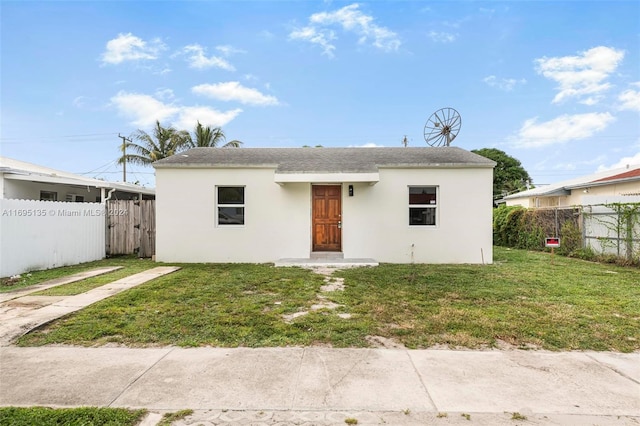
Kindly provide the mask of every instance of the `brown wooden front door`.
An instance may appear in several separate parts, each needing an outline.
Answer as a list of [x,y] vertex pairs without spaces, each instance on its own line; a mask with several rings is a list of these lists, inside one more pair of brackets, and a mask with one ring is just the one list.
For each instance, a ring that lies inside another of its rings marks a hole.
[[341,251],[341,186],[337,185],[314,185],[312,188],[312,215],[313,251]]

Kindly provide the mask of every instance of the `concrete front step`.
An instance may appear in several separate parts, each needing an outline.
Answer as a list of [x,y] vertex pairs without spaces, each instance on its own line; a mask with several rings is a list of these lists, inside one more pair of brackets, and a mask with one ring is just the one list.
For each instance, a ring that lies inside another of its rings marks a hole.
[[344,259],[344,253],[342,252],[332,252],[322,251],[318,251],[316,252],[311,252],[310,254],[310,258],[313,259],[324,259],[328,260],[339,259]]
[[317,267],[342,268],[377,266],[380,264],[374,259],[368,258],[335,258],[331,259],[319,258],[284,258],[276,261],[275,264],[276,267],[294,267],[313,268]]

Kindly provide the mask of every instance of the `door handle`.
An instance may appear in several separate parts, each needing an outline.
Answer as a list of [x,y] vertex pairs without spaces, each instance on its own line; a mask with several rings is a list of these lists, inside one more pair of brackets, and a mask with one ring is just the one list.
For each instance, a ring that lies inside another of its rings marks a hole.
[[338,221],[337,227],[340,228],[342,228],[342,222],[340,221]]

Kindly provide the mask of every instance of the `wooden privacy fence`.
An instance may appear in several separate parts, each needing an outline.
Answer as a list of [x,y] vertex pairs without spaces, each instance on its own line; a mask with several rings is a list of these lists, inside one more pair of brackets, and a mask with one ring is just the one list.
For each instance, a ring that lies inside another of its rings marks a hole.
[[108,200],[107,204],[106,221],[106,255],[136,254],[140,257],[152,257],[155,253],[155,200]]

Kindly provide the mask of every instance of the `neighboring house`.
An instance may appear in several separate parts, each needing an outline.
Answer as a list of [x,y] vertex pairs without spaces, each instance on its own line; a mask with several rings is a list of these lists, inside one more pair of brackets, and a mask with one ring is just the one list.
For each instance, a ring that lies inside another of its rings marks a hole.
[[404,263],[492,263],[492,186],[494,161],[456,147],[420,148],[244,148],[238,149],[196,148],[156,162],[156,260],[166,262],[273,262],[285,258],[307,259],[313,256],[331,254],[348,259],[374,259],[379,262]]
[[629,197],[629,201],[635,201],[640,194],[640,165],[634,165],[619,169],[610,170],[561,182],[547,186],[543,186],[506,196],[504,200],[507,206],[519,205],[528,208],[565,207],[590,204],[592,197]]
[[110,199],[128,200],[133,199],[155,199],[155,190],[128,183],[108,182],[12,159],[0,156],[0,198],[7,199],[17,199],[78,202],[102,202],[110,195]]

